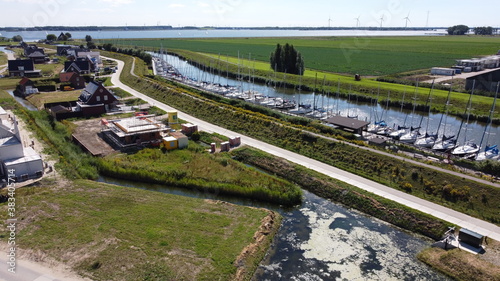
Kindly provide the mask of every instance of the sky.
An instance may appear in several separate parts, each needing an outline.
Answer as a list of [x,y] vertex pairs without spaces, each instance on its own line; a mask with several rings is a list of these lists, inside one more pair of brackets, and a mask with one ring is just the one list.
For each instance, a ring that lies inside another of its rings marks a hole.
[[500,27],[500,17],[498,17],[498,0],[482,0],[474,1],[452,0],[354,0],[347,1],[333,0],[312,0],[308,1],[290,0],[166,0],[162,1],[148,0],[0,0],[0,27],[16,26],[21,27],[48,26],[139,26],[170,25],[174,27],[191,26],[201,27],[205,26],[228,27],[261,27],[268,26],[291,27],[295,26],[314,27],[353,27],[357,26],[384,27],[426,27],[447,27],[464,23],[470,27],[481,26]]

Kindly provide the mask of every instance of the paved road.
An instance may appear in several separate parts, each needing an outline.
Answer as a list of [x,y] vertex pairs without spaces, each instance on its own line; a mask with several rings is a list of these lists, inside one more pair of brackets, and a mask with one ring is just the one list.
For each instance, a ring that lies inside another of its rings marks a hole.
[[460,74],[457,74],[453,76],[443,76],[439,75],[433,76],[433,78],[426,81],[422,81],[422,82],[427,83],[431,83],[434,81],[435,83],[439,83],[445,81],[453,79],[466,79],[470,77],[498,70],[498,68],[494,68],[496,69],[486,69],[481,71],[473,72],[468,72],[466,73],[464,72]]
[[[198,125],[199,129],[208,132],[215,132],[227,136],[240,136],[242,143],[256,148],[303,166],[358,187],[388,199],[395,201],[412,208],[432,215],[436,217],[465,228],[469,229],[496,240],[500,242],[500,227],[495,225],[436,204],[430,202],[361,177],[347,172],[320,162],[243,135],[209,123],[196,118],[177,110],[179,118]],[[112,77],[111,82],[115,85],[155,106],[167,111],[176,109],[151,98],[121,83],[119,77],[124,65],[123,61],[116,60],[118,63],[118,71]]]
[[89,281],[89,279],[84,279],[77,276],[73,273],[62,268],[53,268],[37,263],[20,259],[16,259],[15,272],[9,272],[10,267],[7,263],[7,253],[2,253],[0,256],[0,281]]
[[[9,51],[5,51],[7,52],[3,52],[7,55],[7,59],[10,60],[15,60],[14,52]],[[8,66],[8,64],[4,64],[6,65],[0,65],[0,74],[7,70]]]

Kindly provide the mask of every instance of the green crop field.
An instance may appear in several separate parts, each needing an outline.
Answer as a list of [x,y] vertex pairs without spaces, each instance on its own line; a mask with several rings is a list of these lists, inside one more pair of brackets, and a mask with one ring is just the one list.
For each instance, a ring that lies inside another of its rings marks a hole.
[[307,68],[338,73],[358,73],[362,75],[375,76],[391,74],[437,66],[444,67],[453,65],[456,59],[462,59],[495,54],[500,48],[500,37],[456,36],[430,36],[426,37],[327,37],[289,38],[225,38],[203,39],[199,38],[189,39],[136,39],[114,40],[108,42],[118,45],[172,49],[180,49],[236,57],[249,58],[267,62],[277,43],[283,44],[288,43],[293,44],[304,57]]

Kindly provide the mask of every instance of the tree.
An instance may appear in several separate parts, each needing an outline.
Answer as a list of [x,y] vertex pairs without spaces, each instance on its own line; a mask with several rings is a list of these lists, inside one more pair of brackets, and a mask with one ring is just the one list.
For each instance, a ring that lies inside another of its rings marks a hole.
[[92,37],[90,35],[86,35],[85,38],[86,42],[91,42],[92,41]]
[[93,43],[95,42],[89,41],[87,41],[87,48],[90,49],[95,49],[96,47],[97,46]]
[[464,35],[469,32],[469,27],[465,25],[457,25],[455,26],[449,27],[448,30],[447,29],[449,35]]
[[22,36],[20,35],[16,35],[12,37],[12,40],[15,42],[22,42],[23,40]]
[[54,41],[57,40],[57,36],[54,34],[47,34],[46,39],[46,40],[50,41]]
[[67,32],[66,34],[65,32],[65,35],[67,39],[71,39],[72,37],[71,33]]
[[474,33],[477,35],[492,35],[493,33],[493,28],[490,26],[486,27],[478,27],[474,28]]
[[300,75],[304,75],[304,70],[305,68],[303,59],[301,54],[290,44],[287,43],[283,46],[277,44],[275,51],[271,53],[270,58],[270,64],[272,69],[279,72],[283,72]]

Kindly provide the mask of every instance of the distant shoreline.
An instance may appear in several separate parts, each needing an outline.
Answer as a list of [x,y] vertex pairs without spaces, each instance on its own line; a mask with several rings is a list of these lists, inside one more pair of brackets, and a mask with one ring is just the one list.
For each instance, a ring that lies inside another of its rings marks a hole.
[[299,26],[289,27],[280,27],[276,26],[270,27],[222,27],[206,26],[202,27],[190,26],[177,27],[169,26],[41,26],[37,27],[0,27],[0,31],[9,32],[34,31],[62,31],[60,30],[69,31],[127,31],[150,30],[362,30],[395,31],[424,31],[440,29],[447,29],[447,27],[411,27],[407,28],[403,27],[382,27],[384,28],[376,27],[303,27]]

